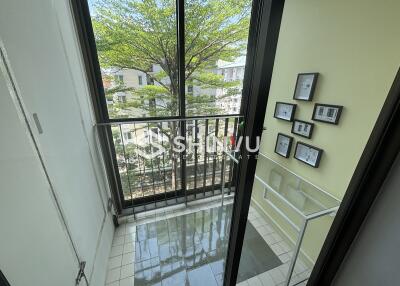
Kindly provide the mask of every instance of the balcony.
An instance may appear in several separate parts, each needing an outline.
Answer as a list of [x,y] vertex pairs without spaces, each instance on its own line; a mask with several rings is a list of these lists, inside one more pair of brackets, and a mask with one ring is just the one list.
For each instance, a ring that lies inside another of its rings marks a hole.
[[122,204],[135,214],[163,207],[224,195],[234,195],[235,169],[234,161],[222,151],[227,148],[234,149],[238,132],[238,128],[241,117],[237,115],[220,115],[222,116],[197,117],[182,119],[172,119],[142,120],[130,122],[116,122],[108,124],[99,125],[99,128],[110,128],[112,134],[115,151],[115,158],[114,163],[118,172],[114,175],[120,178],[120,190]]

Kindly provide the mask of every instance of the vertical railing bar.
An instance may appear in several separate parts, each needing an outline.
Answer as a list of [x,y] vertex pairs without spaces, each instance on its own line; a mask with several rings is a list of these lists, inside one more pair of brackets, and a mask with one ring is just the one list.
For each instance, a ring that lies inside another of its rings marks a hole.
[[[143,182],[143,176],[141,170],[140,158],[138,152],[137,153],[136,151],[138,164],[139,169],[139,173],[140,183],[141,187],[142,197],[144,197]],[[137,151],[139,150],[137,136],[136,128],[136,124],[134,122],[134,131],[136,142],[136,149]]]
[[[163,181],[164,179],[165,181],[165,177],[162,174],[161,170],[160,163],[161,160],[160,155],[156,157],[156,159],[158,167],[158,173],[159,177],[158,179],[162,178],[163,177],[164,177]],[[157,183],[157,187],[160,192],[160,184],[162,183],[158,183],[158,180]],[[159,134],[159,130],[157,133],[157,139],[158,141]],[[165,188],[164,190],[164,196],[165,194]]]
[[[235,165],[234,164],[233,160],[230,160],[229,177],[229,188],[228,195],[230,195],[232,190],[233,180],[233,169]],[[234,128],[232,136],[233,136],[235,144],[234,148],[236,148],[237,139],[238,123],[238,118],[237,116],[234,120]]]
[[[166,207],[167,205],[167,197],[166,193],[167,193],[166,174],[165,159],[165,152],[166,151],[164,151],[162,155],[163,165],[163,173],[164,191],[164,196]],[[161,132],[161,145],[163,148],[165,150],[164,146],[163,142],[164,140],[163,132]],[[162,122],[161,124],[161,131],[162,129]]]
[[[215,184],[215,178],[216,166],[217,158],[216,160],[217,152],[217,144],[213,144],[213,149],[214,147],[213,153],[212,178],[212,188],[211,188],[213,197],[215,194],[214,186]],[[219,119],[216,119],[215,122],[215,127],[214,134],[216,140],[218,138],[219,120]],[[215,141],[212,142],[215,143]]]
[[[197,155],[197,151],[198,145],[197,147],[198,139],[198,133],[197,135],[198,129],[198,120],[195,120],[195,132],[194,137],[195,135],[194,142],[195,140],[194,155],[194,190],[198,189],[197,188],[197,160],[198,162]],[[195,193],[195,199],[197,195]]]
[[[127,175],[128,184],[131,197],[131,202],[133,207],[133,197],[131,187],[129,175],[129,163],[127,159],[126,153],[124,140],[122,130],[122,125],[119,126],[120,131],[120,135],[121,137],[123,150],[126,167]],[[134,214],[134,209],[132,206],[133,216]]]
[[[224,192],[225,186],[225,167],[225,160],[224,149],[227,144],[225,145],[227,138],[229,122],[229,118],[226,118],[225,121],[224,131],[223,140],[223,149],[221,153],[222,153],[222,161],[223,165],[221,165],[221,178],[222,192]],[[222,179],[223,177],[223,181]]]
[[294,251],[288,270],[286,278],[284,285],[289,286],[290,282],[293,272],[300,250],[301,246],[305,233],[307,227],[308,221],[307,219],[304,219],[300,232],[297,239]]
[[[174,167],[172,171],[171,169],[171,173],[174,172],[174,184],[175,198],[175,202],[178,203],[177,197],[178,199],[177,188],[177,160],[175,155],[176,155],[173,151],[173,144],[171,144],[170,148],[172,149],[171,153],[173,157],[172,159],[174,163]],[[173,121],[172,124],[173,134],[177,134],[175,133],[177,130],[176,121]]]
[[206,119],[205,122],[205,129],[204,152],[204,162],[203,185],[203,197],[205,197],[206,185],[206,181],[207,163],[207,157],[208,159],[207,152],[207,146],[208,128],[208,119]]
[[[156,207],[155,196],[156,195],[154,183],[154,171],[153,160],[151,157],[150,161],[151,169],[152,185],[153,191],[154,203],[154,207]],[[150,126],[148,122],[147,126],[149,143],[150,147],[150,151],[152,152],[153,151],[151,147],[150,132]]]
[[183,152],[181,152],[181,187],[184,193],[185,202],[185,206],[187,206],[188,199],[187,196],[187,188],[186,183],[187,185],[186,178],[186,153],[187,143],[186,125],[186,121],[180,121],[180,125],[181,135],[184,139],[184,143],[185,147]]

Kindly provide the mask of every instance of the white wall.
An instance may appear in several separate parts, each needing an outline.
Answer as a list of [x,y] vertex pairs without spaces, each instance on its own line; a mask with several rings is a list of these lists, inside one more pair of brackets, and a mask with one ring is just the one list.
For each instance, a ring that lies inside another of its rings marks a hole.
[[0,145],[0,225],[1,229],[0,240],[0,268],[12,286],[37,285],[73,285],[73,276],[77,274],[78,263],[60,218],[50,194],[50,189],[40,165],[39,159],[35,153],[22,117],[18,113],[11,94],[7,89],[6,80],[0,71],[0,112],[1,116],[0,125],[1,136]]
[[398,157],[383,187],[379,196],[371,209],[367,218],[349,252],[341,268],[338,273],[333,285],[344,286],[365,286],[388,285],[399,285],[400,232],[400,194],[399,190],[400,180],[400,158]]
[[[87,263],[86,273],[92,281],[91,285],[100,285],[104,284],[108,256],[113,234],[112,220],[106,210],[106,204],[108,196],[108,187],[100,155],[97,149],[93,116],[77,40],[67,0],[45,0],[37,1],[23,0],[17,1],[5,0],[0,3],[0,39],[7,54],[9,64],[15,79],[27,118],[45,165],[56,196],[59,201],[79,257]],[[2,188],[6,188],[13,193],[19,193],[22,197],[33,189],[35,193],[43,190],[41,186],[36,186],[27,179],[25,187],[16,183],[6,176],[2,182]],[[8,157],[1,160],[0,168],[16,176],[20,173],[18,168],[10,168],[19,155],[10,147]],[[27,129],[26,123],[14,126],[5,113],[1,111],[2,137],[11,129]],[[6,230],[13,227],[25,228],[21,221],[2,220],[1,228]],[[44,228],[40,220],[29,229],[40,234],[51,232],[54,226]],[[46,201],[32,196],[30,203],[39,208],[50,209]],[[1,204],[12,205],[16,203],[7,192],[0,192]],[[32,113],[38,113],[44,132],[39,134],[32,120]],[[8,260],[0,260],[2,267],[15,270],[18,265]],[[31,283],[26,284],[21,282],[11,285],[62,285],[58,283]],[[15,260],[23,258],[18,255],[31,256],[30,251],[15,254]],[[28,138],[20,138],[16,144],[28,144]],[[19,209],[21,215],[29,216],[30,212]],[[35,250],[46,252],[45,244]],[[10,238],[18,239],[19,233],[13,233]],[[2,90],[1,97],[11,97]],[[19,118],[18,109],[14,108],[13,113]],[[26,173],[36,172],[32,166]],[[46,191],[51,202],[51,195],[46,186]],[[6,140],[0,144],[13,144]],[[48,265],[44,262],[41,266],[45,269]],[[51,212],[56,211],[53,203]],[[78,272],[76,267],[73,277]],[[0,244],[4,243],[0,236]],[[1,104],[1,109],[7,108]],[[58,262],[51,260],[53,264]]]

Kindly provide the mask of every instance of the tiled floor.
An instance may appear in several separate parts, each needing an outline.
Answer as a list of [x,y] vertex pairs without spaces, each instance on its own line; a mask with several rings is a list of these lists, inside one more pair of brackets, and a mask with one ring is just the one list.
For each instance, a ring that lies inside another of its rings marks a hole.
[[[222,209],[220,202],[199,204],[185,208],[181,206],[140,214],[133,223],[130,218],[116,230],[110,257],[106,285],[110,286],[173,285],[222,285],[224,263],[228,239],[231,215],[231,205],[229,199]],[[282,285],[286,276],[291,255],[291,249],[270,224],[263,219],[255,209],[251,208],[249,212],[249,223],[245,237],[244,252],[241,262],[238,281],[240,286],[271,286]],[[309,274],[304,263],[300,262],[295,266],[294,279],[302,280]]]

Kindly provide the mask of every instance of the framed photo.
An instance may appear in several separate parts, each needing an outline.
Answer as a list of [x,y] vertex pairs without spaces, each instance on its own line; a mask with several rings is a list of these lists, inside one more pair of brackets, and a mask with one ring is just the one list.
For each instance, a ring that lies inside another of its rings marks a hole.
[[298,160],[307,164],[315,168],[318,168],[321,158],[323,151],[323,150],[313,146],[307,144],[302,142],[297,142],[296,146],[295,151],[294,157]]
[[300,73],[299,75],[298,73],[293,99],[307,101],[312,101],[318,77],[319,73]]
[[296,108],[296,104],[293,104],[281,102],[276,102],[275,110],[274,113],[274,117],[280,119],[288,121],[293,121],[294,116]]
[[293,137],[291,137],[281,133],[278,133],[275,148],[275,153],[276,153],[286,158],[288,158],[290,154],[293,140]]
[[299,120],[294,120],[292,126],[291,132],[294,134],[310,139],[311,138],[314,126],[314,124],[312,123]]
[[338,124],[340,117],[342,112],[343,106],[334,105],[320,104],[316,103],[314,107],[312,118],[312,120],[317,121],[328,123],[336,125]]

